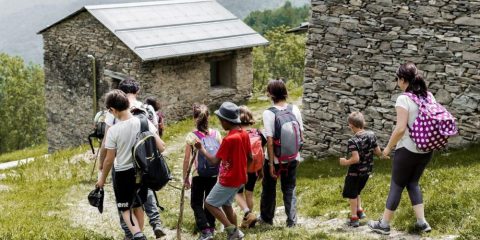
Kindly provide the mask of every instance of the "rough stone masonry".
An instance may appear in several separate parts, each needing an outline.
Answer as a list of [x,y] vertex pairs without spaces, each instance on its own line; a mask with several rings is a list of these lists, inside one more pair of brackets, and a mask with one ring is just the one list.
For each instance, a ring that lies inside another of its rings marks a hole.
[[[253,71],[252,62],[252,48],[247,48],[229,51],[203,54],[144,62],[119,39],[88,12],[82,12],[43,32],[45,54],[44,58],[46,82],[47,134],[50,151],[87,143],[86,136],[91,133],[93,126],[93,92],[91,60],[87,58],[87,54],[92,54],[96,57],[97,77],[97,94],[99,110],[104,107],[102,96],[111,89],[115,87],[115,80],[104,74],[105,70],[123,74],[135,78],[141,85],[140,96],[141,100],[147,96],[155,96],[163,104],[162,110],[167,116],[168,121],[178,120],[190,115],[192,104],[196,102],[204,103],[213,107],[219,105],[224,101],[244,102],[251,95]],[[210,61],[225,58],[232,59],[232,87],[210,87]]]
[[480,1],[440,0],[419,1],[403,0],[373,0],[369,1],[353,0],[312,0],[312,12],[308,37],[303,100],[305,124],[305,150],[308,155],[321,156],[329,154],[346,154],[346,141],[351,135],[346,122],[347,115],[352,111],[362,111],[367,119],[367,128],[375,131],[382,145],[386,145],[395,124],[395,115],[394,102],[401,91],[396,87],[395,72],[399,65],[407,61],[412,61],[422,70],[430,91],[434,94],[438,102],[442,103],[458,119],[459,129],[459,136],[450,140],[451,145],[456,146],[480,141]]

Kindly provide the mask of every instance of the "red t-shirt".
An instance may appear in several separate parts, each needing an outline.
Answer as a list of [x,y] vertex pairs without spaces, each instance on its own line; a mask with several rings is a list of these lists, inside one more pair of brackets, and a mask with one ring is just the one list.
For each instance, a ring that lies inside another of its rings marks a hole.
[[247,132],[241,129],[236,129],[234,130],[230,130],[227,136],[223,139],[221,144],[216,155],[217,158],[221,159],[220,168],[219,183],[227,187],[238,187],[247,182],[247,154],[251,154],[251,149],[249,137]]

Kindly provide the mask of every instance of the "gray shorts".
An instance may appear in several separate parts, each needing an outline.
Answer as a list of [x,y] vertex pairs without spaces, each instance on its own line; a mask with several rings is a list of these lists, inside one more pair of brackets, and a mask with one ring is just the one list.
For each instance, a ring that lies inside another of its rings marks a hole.
[[243,185],[235,188],[222,186],[221,184],[217,182],[211,190],[205,201],[209,204],[215,207],[219,208],[223,206],[231,206],[236,195],[239,189],[243,187]]

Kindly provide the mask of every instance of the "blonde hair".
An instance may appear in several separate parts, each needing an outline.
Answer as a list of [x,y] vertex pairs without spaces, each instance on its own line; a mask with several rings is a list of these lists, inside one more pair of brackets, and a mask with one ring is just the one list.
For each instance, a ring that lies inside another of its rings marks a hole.
[[357,128],[363,129],[365,126],[365,120],[363,114],[360,112],[352,112],[348,117],[348,123],[352,125]]
[[239,108],[240,112],[240,116],[241,124],[244,125],[251,125],[255,124],[255,120],[254,120],[252,112],[251,112],[247,106],[243,105],[242,104]]

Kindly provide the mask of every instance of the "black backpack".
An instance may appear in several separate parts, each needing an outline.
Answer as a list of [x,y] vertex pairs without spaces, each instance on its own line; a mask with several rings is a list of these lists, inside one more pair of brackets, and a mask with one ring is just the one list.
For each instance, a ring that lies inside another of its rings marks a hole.
[[172,178],[170,170],[162,154],[158,151],[153,133],[149,132],[148,120],[145,114],[139,114],[135,115],[140,119],[140,132],[137,134],[135,144],[132,149],[132,154],[135,162],[137,179],[140,179],[140,184],[149,188],[155,191],[162,189]]
[[94,118],[94,127],[93,132],[89,135],[88,136],[88,140],[93,154],[95,154],[92,139],[95,138],[101,141],[104,138],[106,126],[105,120],[106,118],[107,110],[102,110],[98,112],[97,112]]

